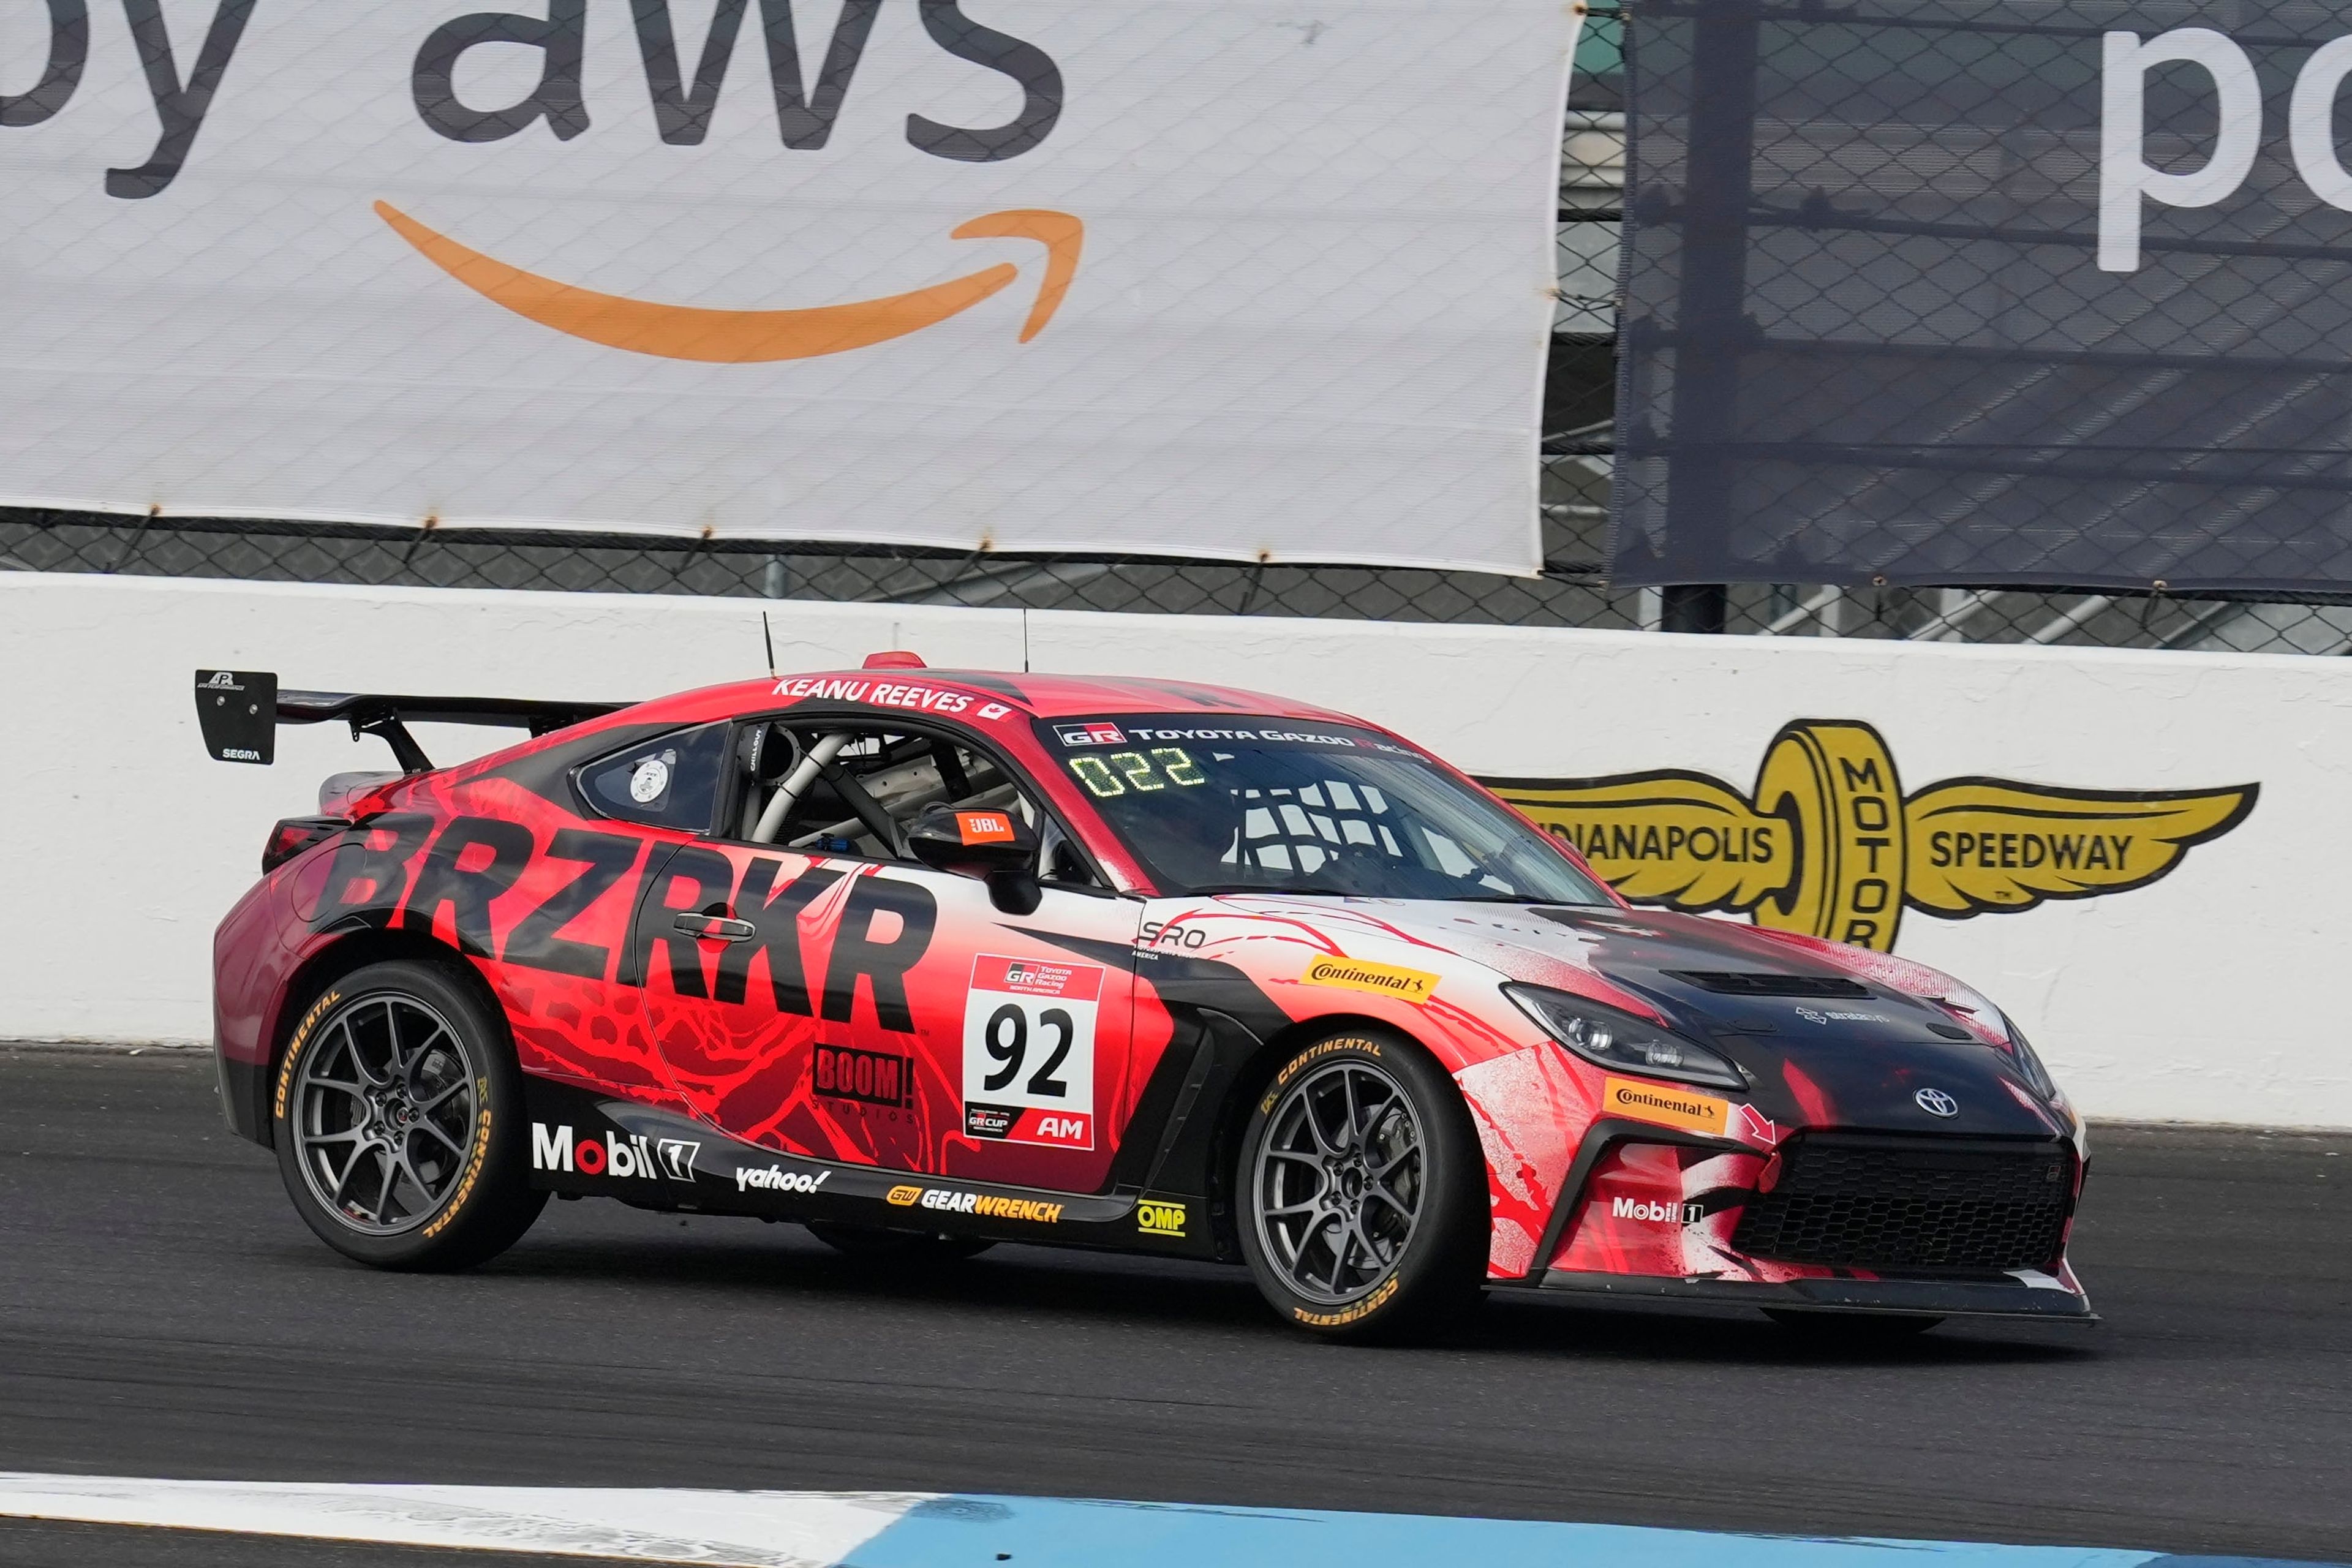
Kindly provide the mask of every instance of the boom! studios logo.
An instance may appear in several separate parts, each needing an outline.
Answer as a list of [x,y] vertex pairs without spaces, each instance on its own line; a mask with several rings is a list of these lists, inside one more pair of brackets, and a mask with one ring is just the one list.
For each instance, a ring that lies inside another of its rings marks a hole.
[[1758,924],[1891,952],[1905,907],[1944,920],[2021,911],[2048,900],[2093,898],[2144,887],[2168,873],[2190,847],[2221,837],[2247,817],[2260,791],[2254,783],[2204,791],[2092,791],[1971,776],[1940,781],[1904,796],[1891,750],[1874,727],[1854,721],[1801,720],[1787,724],[1770,742],[1750,794],[1707,774],[1670,769],[1587,779],[1491,778],[1481,781],[1580,852],[1628,900],[1684,910],[1747,912]]
[[[778,310],[721,310],[603,294],[507,265],[378,200],[375,215],[428,261],[493,303],[553,331],[627,353],[709,363],[769,363],[844,353],[911,334],[963,312],[1014,283],[1021,269],[1003,261],[922,289],[835,304]],[[545,0],[545,12],[477,11],[443,23],[423,39],[409,67],[409,94],[419,121],[444,139],[467,144],[499,142],[541,124],[562,142],[587,134],[593,123],[583,87],[589,0]],[[123,0],[159,124],[158,139],[142,164],[105,171],[105,193],[124,200],[147,200],[168,191],[188,162],[255,12],[257,0],[220,0],[184,76],[159,0]],[[1046,140],[1064,112],[1064,78],[1045,49],[964,16],[961,0],[916,0],[925,35],[945,54],[1010,79],[1022,92],[1021,108],[1003,124],[969,128],[908,114],[904,139],[919,152],[954,163],[988,163],[1016,158]],[[792,0],[757,0],[778,133],[785,150],[824,149],[854,82],[884,0],[845,0],[810,89]],[[632,0],[633,26],[661,142],[683,147],[705,142],[751,0],[719,0],[689,84],[685,79],[669,0]],[[1076,274],[1085,224],[1067,212],[1021,208],[982,214],[951,230],[950,239],[1022,238],[1045,247],[1037,291],[1018,341],[1030,342],[1054,317]],[[30,90],[0,97],[0,128],[35,128],[55,118],[77,93],[91,53],[89,0],[48,0],[49,49]],[[486,46],[538,51],[539,81],[516,101],[490,107],[461,98],[457,79],[468,52]]]

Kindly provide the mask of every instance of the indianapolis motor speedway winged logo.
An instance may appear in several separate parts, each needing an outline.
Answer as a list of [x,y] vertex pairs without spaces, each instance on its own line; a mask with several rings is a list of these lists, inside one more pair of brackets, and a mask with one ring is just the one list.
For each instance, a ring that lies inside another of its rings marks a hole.
[[1627,900],[1684,910],[1744,912],[1762,925],[1892,952],[1906,907],[1945,920],[2022,911],[2047,900],[2094,898],[2142,887],[2168,874],[2192,847],[2225,835],[2251,813],[2260,790],[2254,784],[2198,791],[2117,791],[2064,788],[1974,776],[1942,780],[1904,795],[1892,752],[1875,728],[1855,721],[1796,720],[1769,743],[1751,793],[1704,773],[1672,769],[1587,779],[1489,778],[1483,781],[1554,835],[1571,842]]

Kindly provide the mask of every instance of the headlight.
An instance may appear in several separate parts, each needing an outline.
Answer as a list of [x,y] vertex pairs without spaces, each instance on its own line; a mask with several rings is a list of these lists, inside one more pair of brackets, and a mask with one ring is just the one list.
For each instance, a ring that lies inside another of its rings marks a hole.
[[1748,1087],[1742,1072],[1727,1057],[1653,1023],[1567,993],[1531,985],[1506,984],[1502,990],[1553,1038],[1580,1058],[1605,1068],[1739,1090]]
[[2046,1068],[2017,1026],[2003,1013],[1996,1013],[2001,1028],[2011,1043],[2016,1061],[2031,1087],[2044,1100],[2057,1098],[2056,1087]]

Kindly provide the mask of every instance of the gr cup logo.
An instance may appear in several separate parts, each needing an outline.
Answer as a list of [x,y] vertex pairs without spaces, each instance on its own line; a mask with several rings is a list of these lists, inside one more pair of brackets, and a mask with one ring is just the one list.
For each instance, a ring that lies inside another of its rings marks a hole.
[[1669,770],[1586,779],[1501,778],[1482,781],[1579,852],[1629,900],[1685,910],[1748,912],[1760,925],[1891,952],[1906,907],[1944,920],[2025,911],[2046,900],[2098,897],[2141,888],[2167,875],[2191,847],[2226,835],[2253,809],[2257,784],[2191,791],[2088,790],[1973,776],[1948,779],[1904,795],[1892,752],[1876,729],[1857,721],[1801,720],[1785,726],[1769,745],[1751,793],[1707,774]]
[[531,1124],[533,1170],[615,1178],[692,1182],[700,1142],[665,1139],[654,1143],[642,1134],[617,1135],[608,1131],[600,1138],[576,1139],[571,1125]]

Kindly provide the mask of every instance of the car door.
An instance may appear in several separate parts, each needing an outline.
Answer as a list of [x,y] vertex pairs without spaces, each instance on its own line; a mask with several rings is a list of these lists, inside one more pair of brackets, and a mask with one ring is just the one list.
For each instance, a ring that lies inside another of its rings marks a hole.
[[[1066,885],[1048,887],[1030,916],[1006,916],[980,880],[930,869],[902,857],[898,831],[919,805],[944,799],[1039,811],[1006,764],[950,733],[844,718],[778,723],[737,745],[744,794],[729,837],[679,847],[654,874],[639,910],[636,946],[647,1021],[677,1092],[696,1112],[732,1137],[793,1153],[917,1172],[1076,1191],[1094,1190],[1108,1172],[1118,1110],[1139,1089],[1129,1057],[1137,901]],[[831,737],[824,774],[760,833],[781,783]]]

